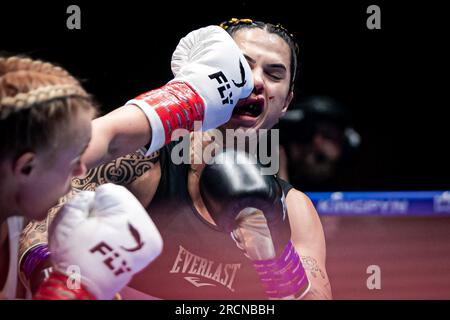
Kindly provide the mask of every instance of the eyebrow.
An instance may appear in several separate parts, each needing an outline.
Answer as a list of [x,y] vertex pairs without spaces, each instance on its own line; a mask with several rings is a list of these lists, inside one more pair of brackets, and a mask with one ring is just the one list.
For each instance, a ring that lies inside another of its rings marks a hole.
[[287,70],[284,64],[280,64],[276,63],[277,64],[269,64],[268,67],[271,68],[283,69],[284,71],[288,71]]
[[[275,63],[273,64],[269,64],[267,65],[269,68],[273,68],[284,69],[282,70],[287,71],[287,69],[285,65],[280,63]],[[255,60],[246,54],[243,54],[246,59],[251,63],[256,63],[256,60]]]

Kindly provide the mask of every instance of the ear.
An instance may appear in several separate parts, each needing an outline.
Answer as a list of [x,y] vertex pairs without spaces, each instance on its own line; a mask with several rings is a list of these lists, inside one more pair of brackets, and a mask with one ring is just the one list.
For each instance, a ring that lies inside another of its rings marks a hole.
[[284,104],[281,114],[282,117],[286,112],[294,96],[293,90],[292,92],[291,90],[286,98],[285,102],[285,106]]
[[32,152],[27,152],[18,157],[17,159],[13,164],[13,172],[16,177],[16,178],[21,179],[29,177],[36,165],[36,154]]

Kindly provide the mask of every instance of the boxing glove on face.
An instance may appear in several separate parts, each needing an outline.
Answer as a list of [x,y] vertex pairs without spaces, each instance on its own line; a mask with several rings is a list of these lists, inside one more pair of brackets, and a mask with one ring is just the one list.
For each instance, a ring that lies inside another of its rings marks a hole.
[[154,152],[171,141],[173,131],[182,128],[190,131],[194,130],[194,122],[199,121],[204,131],[220,126],[230,119],[233,109],[239,100],[245,98],[250,95],[253,89],[253,77],[250,67],[241,51],[228,33],[218,26],[209,26],[191,32],[180,41],[173,54],[171,65],[174,79],[161,88],[144,93],[126,103],[128,105],[136,105],[142,109],[149,120],[152,131],[152,140],[147,154]]
[[195,31],[182,38],[173,54],[171,63],[172,71],[175,77],[174,81],[184,81],[191,85],[200,95],[205,103],[205,116],[202,128],[206,130],[220,126],[229,120],[234,107],[240,99],[245,98],[250,95],[253,89],[253,77],[250,67],[238,46],[229,34],[219,26],[209,26]]
[[128,283],[134,274],[141,270],[157,257],[162,250],[162,239],[156,227],[145,210],[138,201],[128,190],[123,187],[111,184],[105,184],[97,188],[97,192],[85,191],[80,193],[63,207],[51,225],[49,232],[49,247],[52,262],[56,271],[75,278],[72,272],[79,273],[75,275],[80,277],[82,284],[98,299],[110,299]]

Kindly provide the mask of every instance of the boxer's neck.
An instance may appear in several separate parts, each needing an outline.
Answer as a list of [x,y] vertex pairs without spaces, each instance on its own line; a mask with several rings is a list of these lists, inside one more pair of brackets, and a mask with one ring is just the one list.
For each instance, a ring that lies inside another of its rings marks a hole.
[[[9,272],[9,252],[8,225],[6,221],[6,220],[0,223],[0,290],[1,292],[3,288],[7,277]],[[1,296],[0,299],[2,298]]]
[[0,223],[2,223],[7,220],[6,219],[10,217],[10,216],[17,215],[17,206],[16,197],[15,197],[13,192],[6,187],[8,186],[3,185],[1,186],[0,187]]
[[218,146],[218,148],[223,141],[216,141],[212,139],[210,134],[206,132],[201,133],[197,132],[190,135],[191,141],[189,150],[190,154],[190,166],[189,168],[187,185],[188,189],[188,193],[196,210],[205,220],[214,225],[216,224],[207,210],[201,197],[199,186],[199,182],[201,174],[207,163],[206,162],[211,159],[206,153],[206,160],[205,157],[205,148],[209,146],[210,147]]
[[0,224],[6,221],[7,218],[14,215],[18,215],[17,203],[16,198],[16,185],[14,180],[9,170],[8,170],[9,163],[4,161],[0,163],[0,175],[2,178],[0,185]]
[[[218,129],[221,133],[221,135],[216,135],[210,132],[213,131],[203,132],[195,132],[190,134],[190,143],[189,147],[190,157],[190,168],[195,174],[199,176],[206,165],[215,155],[215,151],[223,150],[223,148],[232,145],[236,151],[236,149],[254,154],[256,153],[256,148],[252,148],[252,142],[255,147],[258,141],[256,135],[255,140],[246,144],[232,143],[227,144],[227,137],[224,126]],[[223,138],[220,140],[216,139],[219,137]]]
[[[0,292],[4,288],[5,282],[7,278],[9,271],[9,251],[8,226],[6,222],[7,221],[3,221],[5,222],[0,224]],[[1,295],[0,297],[0,301],[2,299]]]
[[192,200],[193,205],[197,211],[202,217],[204,219],[211,224],[215,225],[215,223],[208,211],[201,197],[199,186],[199,178],[200,176],[193,172],[191,170],[188,175],[188,193]]
[[0,204],[1,202],[0,209],[0,224],[1,224],[7,221],[5,220],[11,216],[18,215],[17,210],[15,198],[13,194],[12,195],[11,190],[10,190],[3,188],[6,186],[2,185],[4,186],[0,186]]
[[207,132],[202,133],[200,132],[195,132],[190,134],[190,143],[189,147],[190,159],[190,171],[194,174],[199,178],[201,173],[203,169],[206,165],[206,163],[209,159],[205,159],[205,148],[213,144],[218,145],[218,142],[212,140]]

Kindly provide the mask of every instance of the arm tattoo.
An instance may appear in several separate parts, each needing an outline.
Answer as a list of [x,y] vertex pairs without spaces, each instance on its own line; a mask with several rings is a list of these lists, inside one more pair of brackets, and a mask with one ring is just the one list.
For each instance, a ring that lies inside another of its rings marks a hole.
[[324,281],[326,278],[326,276],[324,272],[320,269],[318,265],[317,260],[309,256],[300,256],[301,261],[304,268],[307,271],[316,279],[319,275]]
[[308,274],[312,276],[310,279],[312,285],[310,290],[308,293],[309,296],[314,299],[332,299],[331,286],[328,278],[326,274],[319,266],[316,259],[310,256],[300,256],[302,263],[303,267]]
[[127,185],[129,184],[149,170],[152,169],[159,160],[159,152],[157,151],[146,157],[143,149],[139,149],[138,151],[117,159],[113,161],[89,170],[85,176],[72,179],[72,185],[73,187],[80,190],[94,190],[99,185],[107,183],[112,183],[120,185]]
[[30,248],[37,244],[44,243],[48,243],[48,229],[50,225],[57,213],[66,202],[76,194],[79,190],[73,190],[64,196],[59,199],[57,204],[48,211],[47,216],[44,220],[38,221],[32,221],[25,227],[21,233],[19,241],[19,258]]
[[146,158],[144,149],[140,149],[135,152],[90,170],[84,177],[76,178],[72,179],[72,192],[59,199],[58,204],[48,211],[47,218],[41,221],[31,221],[22,232],[19,242],[19,258],[30,248],[39,243],[48,243],[48,229],[55,216],[64,204],[78,192],[82,190],[94,190],[97,186],[108,182],[123,185],[127,185],[154,167],[159,160],[159,152],[155,152]]

